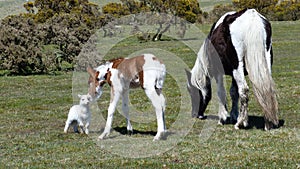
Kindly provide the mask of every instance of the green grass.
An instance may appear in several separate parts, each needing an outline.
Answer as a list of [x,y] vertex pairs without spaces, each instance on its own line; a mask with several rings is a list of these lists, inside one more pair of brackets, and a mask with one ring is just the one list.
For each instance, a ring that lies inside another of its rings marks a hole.
[[[300,22],[273,22],[274,48],[274,56],[273,77],[276,84],[280,107],[280,120],[284,121],[284,125],[278,129],[266,132],[259,128],[253,127],[247,130],[234,130],[233,125],[215,126],[218,120],[192,120],[189,113],[180,112],[180,102],[185,99],[179,89],[181,84],[175,81],[174,75],[167,75],[164,91],[167,101],[167,109],[166,114],[167,128],[176,131],[165,140],[153,143],[152,138],[156,131],[156,125],[154,113],[142,90],[132,91],[130,95],[131,103],[139,110],[149,112],[153,115],[148,117],[149,122],[144,122],[137,119],[132,123],[136,133],[131,136],[125,135],[126,127],[124,118],[116,111],[113,124],[114,131],[108,139],[101,141],[97,141],[100,131],[105,126],[102,117],[106,118],[106,113],[109,101],[109,90],[107,86],[102,98],[93,106],[98,108],[93,112],[92,131],[89,136],[71,133],[64,134],[63,130],[68,111],[73,103],[73,95],[86,92],[86,73],[81,73],[80,84],[71,80],[74,73],[63,73],[55,76],[47,75],[32,76],[0,77],[0,120],[1,124],[0,141],[0,160],[1,168],[139,168],[143,167],[148,168],[299,168],[300,163],[299,144],[300,135],[299,131],[300,125],[299,121],[300,99],[300,62],[299,49],[300,43],[299,38]],[[178,41],[170,40],[155,42],[139,43],[134,37],[130,37],[116,45],[105,57],[126,56],[135,51],[140,51],[146,48],[158,48],[173,53],[180,58],[191,68],[195,60],[195,54],[188,48]],[[250,123],[262,123],[262,111],[251,93],[249,104]],[[146,154],[151,152],[150,157],[142,158],[128,158],[124,156],[136,157],[140,154]],[[212,104],[206,114],[217,116]],[[170,64],[169,60],[165,60],[168,69],[176,68],[176,64]],[[209,30],[210,25],[199,26],[206,34]],[[176,138],[182,132],[189,133],[181,140]],[[134,139],[130,147],[122,138],[130,140]],[[175,123],[180,119],[185,119],[185,124]],[[180,131],[181,124],[187,131]],[[227,89],[231,83],[227,80]],[[72,89],[73,81],[76,90]],[[79,100],[74,97],[75,103]],[[175,124],[180,127],[171,126]],[[129,146],[125,150],[124,146]],[[160,151],[154,153],[156,149]],[[191,129],[186,128],[190,125]],[[179,74],[183,72],[174,72]]]

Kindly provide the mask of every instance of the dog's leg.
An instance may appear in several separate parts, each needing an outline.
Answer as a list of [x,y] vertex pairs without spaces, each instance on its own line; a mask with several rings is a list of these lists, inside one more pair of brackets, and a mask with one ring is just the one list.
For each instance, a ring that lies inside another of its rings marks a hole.
[[153,89],[146,89],[145,91],[148,97],[151,101],[154,107],[156,112],[157,122],[157,133],[153,140],[153,141],[158,140],[160,139],[165,132],[166,131],[165,120],[164,114],[165,112],[165,99],[162,93],[160,93],[156,92],[155,88],[151,88]]
[[85,125],[85,134],[89,134],[89,130],[90,120],[87,120],[87,121]]
[[104,137],[109,135],[110,133],[112,123],[113,119],[113,115],[116,108],[116,106],[120,97],[120,93],[122,92],[118,91],[115,91],[113,87],[111,87],[111,100],[108,110],[108,114],[105,128],[103,133],[97,138],[101,139],[105,138]]
[[129,108],[129,89],[124,91],[123,90],[122,101],[122,110],[124,115],[126,119],[127,125],[127,130],[129,134],[133,133],[133,129],[131,123],[130,124]]
[[230,94],[232,102],[232,108],[230,114],[230,120],[232,124],[233,124],[237,122],[237,119],[239,114],[238,109],[239,95],[238,91],[238,87],[234,78],[232,78],[232,82],[230,90]]
[[[85,131],[83,122],[80,120],[78,120],[78,123],[80,128],[82,132],[82,133],[86,133],[86,131]],[[77,126],[77,125],[76,124],[76,126]]]
[[65,124],[64,133],[68,133],[67,132],[70,126],[71,123],[68,119]]
[[218,91],[217,90],[219,101],[219,113],[218,111],[219,117],[219,124],[223,124],[226,121],[228,113],[227,111],[226,100],[226,92],[223,82],[223,75],[221,74],[217,76],[216,79]]

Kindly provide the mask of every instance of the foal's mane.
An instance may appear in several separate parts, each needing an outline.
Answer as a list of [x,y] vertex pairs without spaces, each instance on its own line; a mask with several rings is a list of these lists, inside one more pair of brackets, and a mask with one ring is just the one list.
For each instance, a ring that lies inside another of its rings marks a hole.
[[113,63],[112,68],[116,68],[120,65],[119,64],[125,59],[122,57],[119,58],[115,58],[108,61],[108,62]]

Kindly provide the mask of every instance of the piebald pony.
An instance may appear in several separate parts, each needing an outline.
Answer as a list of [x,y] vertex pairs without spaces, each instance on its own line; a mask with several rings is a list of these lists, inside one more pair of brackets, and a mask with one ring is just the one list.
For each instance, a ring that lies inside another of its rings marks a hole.
[[[226,94],[223,82],[223,74],[232,76],[232,83],[230,91],[232,102],[232,109],[230,114],[232,121],[237,121],[234,128],[238,129],[242,124],[246,127],[248,124],[248,117],[247,113],[248,103],[248,96],[249,88],[245,79],[245,75],[249,74],[249,78],[253,85],[253,90],[256,97],[264,112],[265,124],[265,129],[268,130],[279,123],[278,118],[278,105],[275,90],[275,86],[271,74],[271,67],[273,59],[271,34],[271,25],[266,18],[253,9],[247,9],[237,12],[229,12],[224,15],[213,25],[209,34],[200,49],[194,66],[188,79],[188,86],[191,96],[196,98],[200,103],[193,102],[193,115],[202,118],[207,105],[211,98],[211,79],[215,78],[218,86],[219,108],[219,113],[220,123],[223,123],[227,117]],[[240,99],[241,106],[238,114],[238,101]]]

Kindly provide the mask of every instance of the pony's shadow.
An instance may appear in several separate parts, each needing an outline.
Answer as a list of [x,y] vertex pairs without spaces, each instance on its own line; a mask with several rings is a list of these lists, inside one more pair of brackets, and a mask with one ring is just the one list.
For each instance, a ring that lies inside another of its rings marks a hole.
[[[264,117],[258,116],[248,116],[248,127],[244,128],[247,129],[254,129],[252,128],[260,129],[264,130],[265,128],[265,122]],[[285,122],[282,118],[280,121],[279,119],[279,123],[277,127],[274,128],[279,128],[283,126]]]
[[[264,117],[258,116],[248,116],[248,126],[243,129],[252,129],[257,128],[255,129],[260,129],[264,130],[265,126],[265,122]],[[219,120],[219,117],[214,115],[209,115],[205,116],[204,120],[206,119],[215,120]],[[224,123],[225,125],[232,124],[232,125],[236,123],[235,122],[231,122],[230,119],[231,118],[227,118],[225,122]],[[283,126],[285,122],[282,118],[280,121],[279,119],[279,125],[275,128],[279,128]]]

